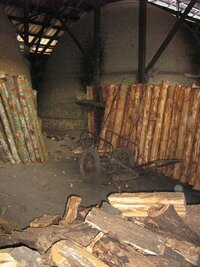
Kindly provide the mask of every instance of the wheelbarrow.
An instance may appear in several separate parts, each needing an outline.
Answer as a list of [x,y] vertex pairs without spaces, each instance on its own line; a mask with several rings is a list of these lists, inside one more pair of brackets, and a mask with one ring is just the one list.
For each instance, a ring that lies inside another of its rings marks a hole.
[[[82,152],[79,157],[79,168],[82,179],[87,182],[92,182],[96,180],[99,180],[101,176],[106,174],[110,177],[118,177],[115,179],[129,180],[137,177],[140,175],[134,170],[135,162],[133,154],[127,146],[121,146],[114,149],[112,144],[106,140],[93,134],[89,132],[83,132],[78,142],[80,147],[82,148]],[[101,140],[103,149],[99,149],[98,145]]]

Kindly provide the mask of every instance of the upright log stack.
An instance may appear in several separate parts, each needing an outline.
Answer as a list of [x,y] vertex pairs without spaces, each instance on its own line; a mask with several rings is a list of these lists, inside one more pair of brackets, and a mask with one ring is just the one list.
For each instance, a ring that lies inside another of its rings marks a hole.
[[12,76],[6,75],[5,78],[0,79],[0,140],[0,145],[3,150],[5,155],[5,159],[9,160],[12,164],[21,162],[27,164],[35,162],[42,162],[46,161],[48,157],[43,137],[39,120],[37,114],[36,106],[34,104],[33,93],[34,93],[28,81],[27,81],[21,76]]
[[[179,179],[181,182],[188,183],[195,189],[200,189],[200,93],[200,87],[193,88],[188,86],[177,85],[173,86],[169,85],[166,81],[159,85],[145,85],[139,84],[127,87],[114,85],[107,86],[107,98],[102,126],[102,130],[100,136],[110,142],[115,147],[128,144],[128,142],[121,142],[119,135],[128,139],[133,142],[129,147],[132,151],[138,164],[155,160],[168,159],[180,159],[183,163],[171,166],[159,168],[159,172],[175,179]],[[101,141],[99,147],[102,149],[103,145]]]

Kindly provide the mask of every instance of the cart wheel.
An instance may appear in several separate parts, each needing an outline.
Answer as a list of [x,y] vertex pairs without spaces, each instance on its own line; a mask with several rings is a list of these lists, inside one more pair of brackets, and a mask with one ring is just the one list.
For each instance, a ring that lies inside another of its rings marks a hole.
[[[112,158],[115,159],[119,160],[120,162],[124,164],[129,168],[131,168],[135,166],[135,161],[132,153],[129,148],[125,147],[119,147],[115,149],[112,155]],[[114,171],[120,170],[123,168],[117,164],[113,162],[112,166]]]
[[100,161],[99,156],[95,148],[89,148],[84,150],[79,159],[79,168],[81,176],[82,179],[86,182],[92,182],[98,179],[100,174]]

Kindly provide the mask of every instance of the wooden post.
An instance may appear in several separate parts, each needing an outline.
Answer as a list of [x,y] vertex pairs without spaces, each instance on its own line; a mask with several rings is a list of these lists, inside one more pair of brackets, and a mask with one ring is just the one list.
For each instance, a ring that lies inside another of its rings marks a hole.
[[[101,30],[100,26],[101,18],[101,11],[100,7],[96,7],[94,10],[94,57],[95,55],[94,62],[94,71],[93,75],[94,91],[94,100],[98,102],[100,101],[100,78],[101,60],[100,56],[101,42]],[[98,108],[96,108],[95,113],[95,131],[98,136],[100,132],[100,120],[101,122],[100,115],[101,117],[100,111]]]
[[138,82],[141,83],[146,83],[146,73],[145,69],[146,59],[146,16],[147,4],[147,0],[140,0],[139,3],[139,41],[138,60]]

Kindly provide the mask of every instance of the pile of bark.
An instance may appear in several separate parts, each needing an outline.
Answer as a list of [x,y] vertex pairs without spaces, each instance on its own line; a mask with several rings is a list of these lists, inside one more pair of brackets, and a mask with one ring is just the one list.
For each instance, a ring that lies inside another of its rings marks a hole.
[[4,161],[10,161],[12,164],[21,162],[27,164],[33,162],[43,162],[47,160],[47,153],[46,148],[44,143],[44,139],[42,135],[41,124],[37,115],[36,106],[34,102],[34,92],[31,87],[28,81],[21,76],[14,76],[6,75],[5,77],[0,79],[0,145],[1,155]]
[[[49,215],[45,214],[31,222],[29,227],[21,231],[11,231],[11,233],[0,233],[0,266],[35,266],[56,266],[60,267],[71,266],[119,266],[140,267],[171,266],[175,267],[192,266],[199,266],[200,262],[200,237],[190,229],[176,211],[181,209],[184,204],[181,200],[181,196],[184,202],[184,195],[181,193],[163,193],[158,194],[154,193],[132,194],[113,194],[109,196],[109,202],[103,202],[100,207],[97,206],[86,208],[81,207],[81,198],[77,196],[72,196],[68,199],[65,212],[62,218],[58,215]],[[130,206],[128,210],[132,210],[132,217],[126,218],[121,212],[127,209],[127,202]],[[146,212],[140,213],[137,211],[142,209],[146,210],[149,205],[150,207]],[[120,208],[115,208],[116,204],[121,204]],[[136,203],[134,207],[132,203]]]

